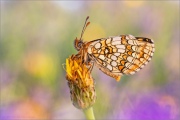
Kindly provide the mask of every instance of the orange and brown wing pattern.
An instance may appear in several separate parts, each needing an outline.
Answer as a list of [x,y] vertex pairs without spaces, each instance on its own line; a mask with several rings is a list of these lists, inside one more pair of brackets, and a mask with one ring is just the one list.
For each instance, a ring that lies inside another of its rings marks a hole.
[[151,59],[155,50],[153,40],[147,38],[139,37],[135,37],[131,35],[123,35],[119,36],[113,37],[98,39],[100,40],[91,41],[88,47],[88,54],[90,54],[96,65],[105,73],[112,77],[116,78],[121,75],[124,74],[133,74],[138,71],[146,65]]

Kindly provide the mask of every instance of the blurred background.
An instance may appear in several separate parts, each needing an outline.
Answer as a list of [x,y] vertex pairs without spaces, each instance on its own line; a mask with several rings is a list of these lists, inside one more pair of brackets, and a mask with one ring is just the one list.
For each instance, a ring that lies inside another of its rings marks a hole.
[[179,44],[180,37],[179,32],[179,1],[88,1],[37,1],[1,1],[1,20],[0,61],[0,118],[5,120],[14,119],[84,119],[85,117],[82,111],[75,108],[71,103],[69,90],[65,76],[65,71],[62,66],[67,58],[72,54],[76,54],[77,52],[74,47],[73,42],[75,38],[80,36],[86,16],[90,16],[90,24],[87,29],[83,38],[86,41],[113,36],[128,34],[150,38],[154,40],[156,49],[153,58],[147,66],[139,72],[134,75],[128,76],[123,76],[119,82],[103,73],[94,67],[92,74],[96,83],[97,100],[93,107],[96,119],[125,119],[129,120],[140,119],[176,119],[180,118],[180,91]]

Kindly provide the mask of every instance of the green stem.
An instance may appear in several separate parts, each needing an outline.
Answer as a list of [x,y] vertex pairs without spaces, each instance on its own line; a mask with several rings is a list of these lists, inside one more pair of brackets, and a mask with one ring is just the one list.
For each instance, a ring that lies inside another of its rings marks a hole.
[[91,106],[90,108],[83,110],[87,120],[95,120],[94,113],[93,112],[93,108]]

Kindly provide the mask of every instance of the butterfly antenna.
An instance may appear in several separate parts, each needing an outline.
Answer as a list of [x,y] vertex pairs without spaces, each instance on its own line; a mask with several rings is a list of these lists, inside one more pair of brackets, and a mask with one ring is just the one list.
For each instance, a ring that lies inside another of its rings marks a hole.
[[85,23],[82,30],[80,40],[81,40],[83,35],[85,31],[85,30],[90,23],[91,22],[87,22],[89,18],[89,17],[88,15],[85,21]]

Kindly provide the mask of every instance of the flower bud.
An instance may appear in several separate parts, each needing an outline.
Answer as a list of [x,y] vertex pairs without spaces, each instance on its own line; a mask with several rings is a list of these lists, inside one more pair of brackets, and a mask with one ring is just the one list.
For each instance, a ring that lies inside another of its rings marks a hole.
[[67,73],[66,78],[68,81],[68,85],[70,89],[71,96],[71,100],[72,100],[74,106],[79,109],[85,109],[91,107],[95,102],[96,98],[96,94],[94,85],[94,81],[91,75],[91,71],[90,70],[92,66],[93,65],[87,65],[84,63],[82,63],[82,59],[76,55],[73,55],[67,59],[66,60],[66,71]]

